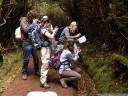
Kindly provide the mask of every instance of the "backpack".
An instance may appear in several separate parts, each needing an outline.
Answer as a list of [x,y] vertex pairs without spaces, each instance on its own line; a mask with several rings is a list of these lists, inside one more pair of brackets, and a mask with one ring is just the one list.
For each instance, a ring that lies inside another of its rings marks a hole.
[[61,65],[60,59],[61,51],[59,51],[57,52],[53,54],[52,53],[49,61],[49,65],[50,67],[55,69],[55,70],[59,69],[59,68]]
[[41,33],[41,26],[38,24],[31,24],[28,29],[28,38],[33,45],[36,49],[40,49],[42,47],[48,47],[50,44],[50,42],[45,40],[43,37],[43,35]]
[[19,27],[15,29],[15,38],[18,40],[22,39],[21,38],[21,30],[20,25]]
[[55,40],[58,41],[62,32],[63,31],[65,27],[62,27],[58,28],[58,29],[54,36]]

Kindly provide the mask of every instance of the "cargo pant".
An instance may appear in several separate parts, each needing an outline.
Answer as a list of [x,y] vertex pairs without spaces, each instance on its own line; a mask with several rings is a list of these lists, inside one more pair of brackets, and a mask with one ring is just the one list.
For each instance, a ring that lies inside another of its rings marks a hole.
[[41,69],[41,74],[40,81],[43,85],[46,81],[47,83],[47,75],[49,68],[49,62],[50,54],[51,52],[49,47],[42,47],[41,50],[41,60],[42,64]]

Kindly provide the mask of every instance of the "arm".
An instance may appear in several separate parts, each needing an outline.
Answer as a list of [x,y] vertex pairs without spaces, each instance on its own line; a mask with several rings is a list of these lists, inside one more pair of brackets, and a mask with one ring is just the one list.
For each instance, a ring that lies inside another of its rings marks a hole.
[[74,63],[78,60],[79,56],[78,55],[81,51],[81,49],[77,50],[75,53],[71,54],[73,53],[67,54],[66,58],[67,58],[68,61],[69,59],[69,62]]
[[65,35],[67,39],[72,39],[77,38],[76,34],[75,36],[71,36],[69,32],[69,28],[65,28],[64,31]]
[[23,32],[27,33],[29,24],[27,18],[25,17],[21,17],[20,22],[20,26],[22,31],[23,29]]
[[80,35],[81,34],[74,35],[76,36],[71,36],[70,34],[70,30],[67,26],[64,30],[65,35],[67,39],[74,39],[79,37]]
[[69,54],[66,56],[67,60],[71,63],[75,63],[78,59],[80,57],[76,54]]
[[45,29],[42,29],[41,32],[43,34],[50,39],[53,39],[54,37],[54,35],[56,31],[55,29],[52,34],[48,33],[50,32]]

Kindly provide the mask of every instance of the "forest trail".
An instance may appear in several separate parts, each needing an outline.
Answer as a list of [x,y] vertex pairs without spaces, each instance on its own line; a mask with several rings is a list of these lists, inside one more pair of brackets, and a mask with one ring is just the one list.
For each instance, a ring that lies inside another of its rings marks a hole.
[[[49,69],[48,76],[48,82],[49,80],[48,85],[49,83],[50,87],[49,89],[45,89],[41,87],[40,86],[40,77],[34,74],[34,67],[33,60],[34,59],[30,58],[28,69],[28,73],[29,72],[27,80],[22,80],[21,68],[20,67],[20,71],[19,71],[17,76],[15,78],[4,91],[1,96],[27,96],[28,93],[34,91],[40,91],[44,92],[49,91],[53,91],[57,93],[58,95],[59,96],[98,96],[95,87],[94,83],[88,75],[86,72],[85,74],[83,69],[83,72],[81,74],[83,78],[78,82],[78,88],[75,90],[76,87],[72,85],[71,85],[67,88],[62,88],[60,83],[59,80],[60,77],[57,71],[53,69]],[[39,58],[39,65],[41,68],[41,62]],[[77,93],[76,91],[77,89]],[[40,56],[39,57],[40,59]]]
[[[41,87],[40,86],[40,82],[39,78],[40,80],[39,76],[35,75],[34,72],[33,63],[33,59],[31,58],[29,62],[29,67],[28,69],[29,75],[27,79],[28,80],[22,80],[22,75],[20,70],[20,72],[16,78],[14,80],[7,88],[2,94],[1,96],[26,96],[29,92],[34,91],[40,91],[44,92],[49,91],[53,91],[57,93],[58,95],[59,96],[74,96],[74,91],[73,87],[70,87],[70,86],[66,89],[61,87],[61,85],[59,81],[59,75],[56,70],[52,69],[49,70],[48,74],[48,78],[49,82],[47,83],[51,86],[50,87],[49,89],[45,89]],[[41,67],[41,62],[39,63],[40,65]]]

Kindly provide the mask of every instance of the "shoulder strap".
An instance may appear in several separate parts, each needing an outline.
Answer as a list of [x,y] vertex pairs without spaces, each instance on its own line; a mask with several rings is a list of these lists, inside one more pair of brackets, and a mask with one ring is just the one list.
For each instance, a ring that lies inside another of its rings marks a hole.
[[66,60],[60,63],[63,65],[69,65],[71,64],[67,61],[69,60]]
[[[70,64],[68,60],[68,59],[60,63],[63,65],[69,65]],[[65,53],[66,55],[67,51],[66,49]]]

